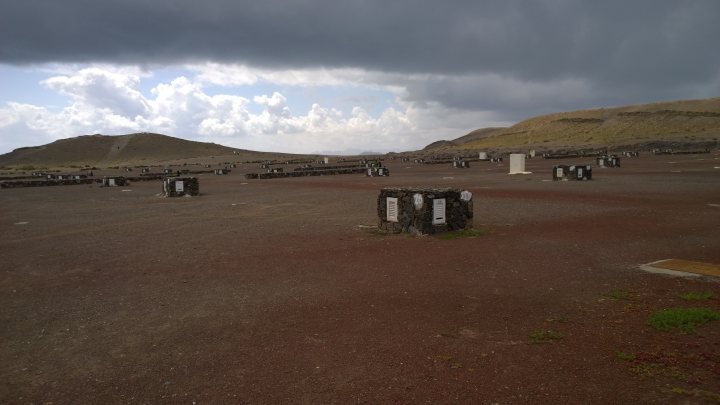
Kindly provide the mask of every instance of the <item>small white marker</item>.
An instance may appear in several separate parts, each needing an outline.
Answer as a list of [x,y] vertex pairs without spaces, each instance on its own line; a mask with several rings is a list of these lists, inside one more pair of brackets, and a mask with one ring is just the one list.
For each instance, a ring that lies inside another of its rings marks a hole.
[[30,223],[26,221],[21,221],[23,222],[16,222],[15,225],[25,225]]

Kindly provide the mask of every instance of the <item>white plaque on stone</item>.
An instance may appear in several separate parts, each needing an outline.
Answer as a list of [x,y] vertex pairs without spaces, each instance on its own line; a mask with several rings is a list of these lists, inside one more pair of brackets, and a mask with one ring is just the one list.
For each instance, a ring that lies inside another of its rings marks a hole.
[[432,224],[435,225],[446,224],[446,199],[433,199],[433,217]]
[[460,197],[462,201],[470,201],[472,198],[472,193],[469,191],[465,190],[461,192]]
[[175,191],[179,193],[182,192],[184,192],[184,182],[182,181],[176,181],[175,184]]
[[424,205],[423,198],[422,194],[418,193],[417,193],[413,195],[413,200],[414,206],[416,210],[420,210],[423,206]]
[[398,222],[398,199],[394,197],[387,197],[386,200],[387,209],[387,213],[386,217],[388,222]]

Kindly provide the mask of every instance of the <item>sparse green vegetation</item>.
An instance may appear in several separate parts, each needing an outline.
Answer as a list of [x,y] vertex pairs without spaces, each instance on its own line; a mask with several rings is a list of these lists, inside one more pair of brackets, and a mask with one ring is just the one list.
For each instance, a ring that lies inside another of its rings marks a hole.
[[617,352],[617,356],[620,360],[627,361],[631,361],[635,360],[636,357],[635,354],[631,353],[627,353],[622,351],[618,351],[620,352]]
[[676,367],[658,363],[652,363],[642,362],[632,366],[629,370],[633,373],[639,376],[644,377],[666,376],[684,380],[686,377],[682,371]]
[[553,341],[562,339],[562,335],[554,331],[550,330],[544,331],[535,331],[530,333],[529,336],[531,343],[536,344],[545,343]]
[[667,331],[676,329],[684,333],[696,333],[696,328],[709,322],[720,319],[720,313],[710,308],[671,308],[653,313],[648,320],[648,324],[654,328],[661,331]]
[[712,299],[714,298],[714,294],[712,292],[704,291],[702,292],[690,292],[678,294],[679,297],[685,300],[707,300]]
[[485,228],[478,228],[474,229],[470,229],[462,230],[440,234],[439,238],[445,240],[453,240],[463,238],[471,238],[476,237],[483,236],[489,233],[489,230]]

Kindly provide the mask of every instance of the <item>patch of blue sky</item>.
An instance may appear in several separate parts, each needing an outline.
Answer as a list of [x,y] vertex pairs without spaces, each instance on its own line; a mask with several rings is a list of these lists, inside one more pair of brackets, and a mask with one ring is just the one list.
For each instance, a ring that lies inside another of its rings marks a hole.
[[61,110],[68,104],[68,100],[67,96],[61,94],[42,85],[42,81],[52,76],[48,72],[33,66],[15,66],[0,64],[0,106],[5,106],[9,102],[15,102],[25,104],[29,104],[44,107],[51,111],[56,112]]

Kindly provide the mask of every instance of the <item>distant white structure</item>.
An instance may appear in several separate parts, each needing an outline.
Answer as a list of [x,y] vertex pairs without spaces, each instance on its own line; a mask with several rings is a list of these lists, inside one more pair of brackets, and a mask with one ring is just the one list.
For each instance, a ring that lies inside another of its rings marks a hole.
[[328,164],[329,162],[329,158],[327,157],[322,158],[324,159],[323,162],[324,160],[324,164]]
[[510,165],[509,174],[531,174],[525,171],[525,154],[509,154],[510,160],[509,158]]
[[529,152],[529,156],[530,158],[534,158],[536,155],[536,151],[533,149],[532,148]]
[[479,152],[478,157],[478,159],[483,160],[487,160],[488,156],[487,157],[487,152]]

